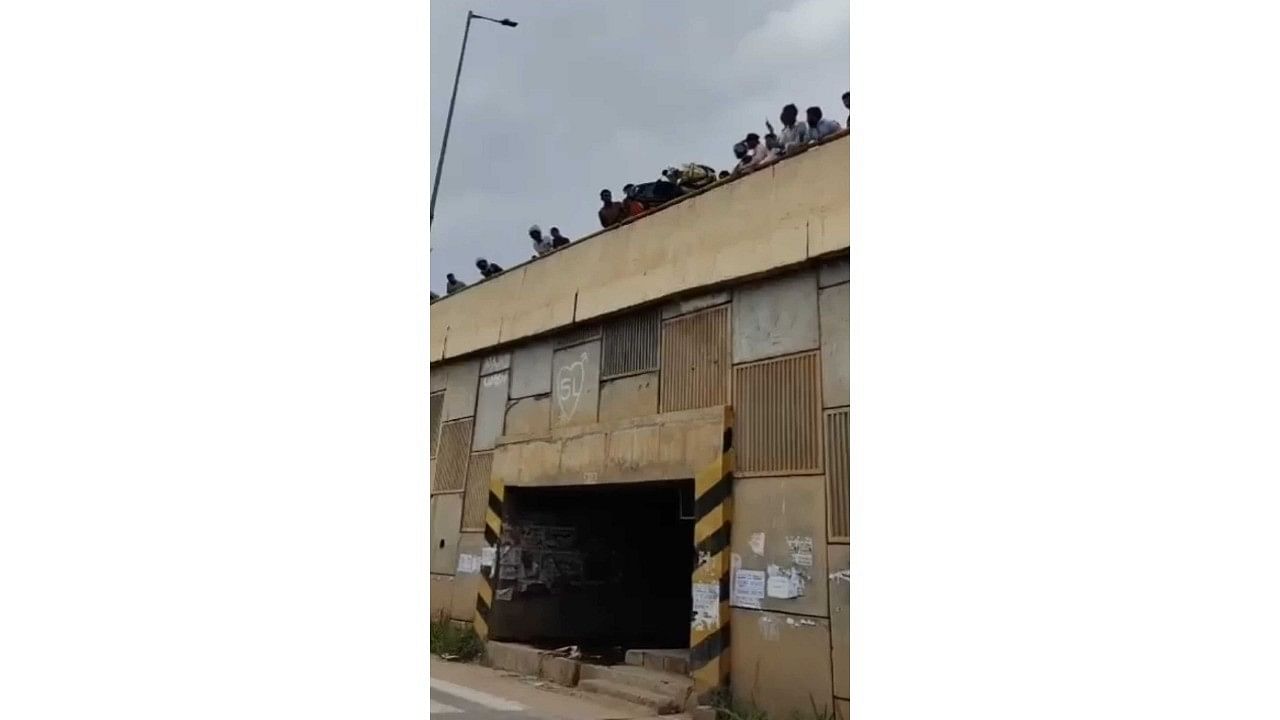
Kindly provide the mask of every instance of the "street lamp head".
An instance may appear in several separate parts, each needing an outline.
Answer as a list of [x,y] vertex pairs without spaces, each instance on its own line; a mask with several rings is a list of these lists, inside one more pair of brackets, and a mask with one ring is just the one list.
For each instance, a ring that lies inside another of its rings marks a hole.
[[500,22],[502,25],[510,27],[517,27],[518,23],[509,19],[504,18]]

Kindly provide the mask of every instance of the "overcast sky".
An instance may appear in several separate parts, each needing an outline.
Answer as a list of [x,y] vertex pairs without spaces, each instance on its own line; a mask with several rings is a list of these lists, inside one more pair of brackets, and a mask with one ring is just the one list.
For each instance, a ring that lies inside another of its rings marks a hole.
[[533,253],[527,226],[556,227],[575,240],[597,229],[598,191],[607,187],[620,197],[623,184],[656,180],[664,166],[696,161],[721,170],[733,167],[732,145],[749,131],[763,132],[766,117],[775,124],[783,104],[821,105],[825,115],[843,123],[847,114],[840,97],[849,87],[848,0],[620,0],[433,0],[431,4],[431,113],[432,173],[442,137],[467,10],[520,23],[515,29],[480,21],[473,21],[432,232],[432,289],[442,294],[447,271],[470,283],[479,278],[473,262],[480,255],[509,268]]

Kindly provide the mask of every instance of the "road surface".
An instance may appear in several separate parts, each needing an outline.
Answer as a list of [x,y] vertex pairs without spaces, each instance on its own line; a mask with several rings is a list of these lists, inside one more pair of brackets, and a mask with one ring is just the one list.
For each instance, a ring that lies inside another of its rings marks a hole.
[[433,717],[447,715],[456,716],[456,720],[506,720],[529,717],[528,708],[522,704],[488,693],[452,683],[444,680],[433,678],[431,681],[430,712]]

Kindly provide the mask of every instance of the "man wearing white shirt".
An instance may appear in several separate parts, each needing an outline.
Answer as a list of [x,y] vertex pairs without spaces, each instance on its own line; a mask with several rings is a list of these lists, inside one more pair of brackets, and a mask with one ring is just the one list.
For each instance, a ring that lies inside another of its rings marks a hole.
[[783,152],[787,152],[798,146],[802,146],[809,141],[809,129],[805,123],[797,123],[798,115],[798,107],[792,103],[782,107],[780,118],[782,128],[778,135],[778,142]]
[[553,244],[550,238],[543,237],[539,226],[535,224],[530,227],[528,233],[533,243],[534,248],[539,256],[545,255],[549,253],[553,250]]
[[842,129],[838,123],[829,119],[823,118],[821,108],[816,105],[807,109],[808,130],[809,134],[808,142],[814,142],[823,139],[838,132]]
[[746,137],[744,142],[751,156],[749,167],[753,169],[761,167],[770,163],[777,159],[775,153],[765,144],[760,141],[760,136],[755,133],[750,133]]

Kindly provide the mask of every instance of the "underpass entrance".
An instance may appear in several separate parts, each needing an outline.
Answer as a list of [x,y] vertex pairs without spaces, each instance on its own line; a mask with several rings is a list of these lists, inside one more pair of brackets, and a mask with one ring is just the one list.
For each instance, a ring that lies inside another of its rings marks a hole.
[[575,645],[607,662],[619,662],[622,658],[607,656],[636,648],[687,648],[691,616],[691,574],[695,563],[693,481],[689,480],[554,487],[506,487],[502,510],[502,531],[496,560],[493,604],[488,625],[491,638],[548,646]]

